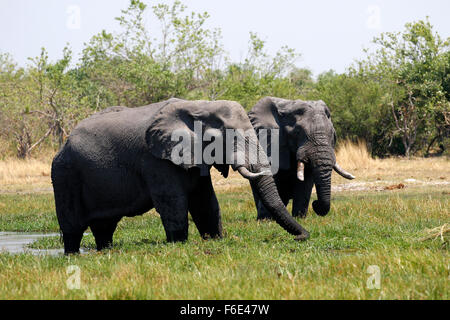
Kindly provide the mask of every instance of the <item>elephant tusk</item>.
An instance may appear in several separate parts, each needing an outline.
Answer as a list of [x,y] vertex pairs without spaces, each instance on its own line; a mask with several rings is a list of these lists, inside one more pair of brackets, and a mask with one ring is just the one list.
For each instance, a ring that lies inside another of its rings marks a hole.
[[355,176],[354,176],[341,168],[337,163],[336,163],[333,168],[338,174],[345,178],[349,180],[351,180],[355,179]]
[[253,173],[248,170],[247,168],[243,167],[239,167],[238,170],[239,173],[245,178],[249,180],[254,180],[262,176],[272,174],[268,171],[265,171],[257,173]]
[[304,175],[305,166],[303,162],[299,161],[298,164],[297,172],[297,176],[298,180],[302,181],[303,182],[305,180]]

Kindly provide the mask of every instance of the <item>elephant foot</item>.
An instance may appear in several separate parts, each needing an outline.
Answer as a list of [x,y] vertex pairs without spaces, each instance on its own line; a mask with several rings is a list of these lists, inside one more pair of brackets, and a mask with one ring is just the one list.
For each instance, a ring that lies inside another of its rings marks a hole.
[[204,233],[206,234],[202,234],[201,236],[203,240],[218,240],[223,238],[222,233],[214,233],[212,234],[208,233]]
[[292,213],[293,217],[298,218],[305,219],[307,216],[307,210],[305,211],[300,211],[294,212]]
[[109,231],[101,230],[101,231],[94,229],[91,226],[96,243],[97,251],[101,251],[107,249],[111,249],[113,246],[113,231],[107,230]]
[[92,221],[90,225],[91,230],[93,233],[96,243],[97,250],[100,251],[112,248],[113,244],[113,235],[117,226],[118,220],[116,219],[106,219],[100,220]]
[[110,239],[103,239],[97,240],[96,238],[97,251],[101,251],[107,249],[111,249],[113,247],[113,243],[112,238]]
[[78,254],[80,249],[81,240],[83,235],[83,232],[77,233],[64,233],[63,231],[64,252],[65,255]]
[[186,242],[188,239],[188,231],[184,229],[182,230],[178,230],[174,231],[166,230],[166,232],[167,242],[171,243],[180,242]]

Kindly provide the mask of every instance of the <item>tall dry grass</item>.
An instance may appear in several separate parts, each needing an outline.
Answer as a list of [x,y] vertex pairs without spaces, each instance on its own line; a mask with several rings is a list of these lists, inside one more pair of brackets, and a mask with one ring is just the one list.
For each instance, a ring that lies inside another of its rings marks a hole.
[[45,187],[50,187],[50,178],[51,168],[50,161],[46,160],[31,159],[27,160],[11,159],[0,161],[0,191],[21,191]]
[[[406,179],[417,179],[423,181],[450,181],[450,161],[447,157],[433,158],[415,158],[411,159],[401,158],[375,159],[371,157],[366,144],[362,141],[355,143],[344,141],[339,146],[336,152],[336,159],[342,167],[354,174],[357,178],[354,182],[376,181],[378,180],[402,183]],[[12,158],[0,161],[0,192],[33,191],[42,189],[51,190],[50,174],[51,170],[51,162],[50,158],[23,160]],[[228,191],[245,188],[249,183],[237,173],[230,170],[230,175],[226,180],[216,170],[212,170],[212,178],[217,191]],[[347,183],[349,182],[336,174],[333,178],[333,183]]]
[[450,163],[449,158],[445,157],[425,158],[413,158],[409,159],[400,157],[383,159],[372,158],[364,141],[358,141],[356,144],[348,140],[341,143],[336,152],[336,157],[339,164],[347,170],[355,174],[358,180],[386,180],[399,181],[403,179],[431,180],[450,181]]
[[367,145],[364,141],[359,141],[356,143],[351,142],[350,140],[346,140],[340,144],[337,150],[336,155],[337,160],[340,165],[348,169],[363,169],[367,170],[373,167],[377,162],[376,160],[372,158],[368,150]]

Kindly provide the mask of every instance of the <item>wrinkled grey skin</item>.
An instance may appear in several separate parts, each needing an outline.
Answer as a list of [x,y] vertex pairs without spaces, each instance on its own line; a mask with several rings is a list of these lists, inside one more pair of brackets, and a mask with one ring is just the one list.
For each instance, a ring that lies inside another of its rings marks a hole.
[[[224,101],[210,102],[172,99],[167,101],[137,108],[114,107],[98,113],[83,121],[75,128],[64,146],[54,159],[52,165],[52,177],[57,215],[63,237],[66,254],[79,252],[80,242],[84,231],[90,226],[99,251],[112,245],[113,234],[120,219],[125,216],[131,217],[143,214],[153,208],[159,213],[169,242],[186,241],[188,237],[188,212],[190,212],[194,222],[203,238],[222,238],[222,228],[220,211],[209,173],[211,165],[176,165],[171,160],[171,150],[177,142],[171,142],[171,133],[177,129],[188,130],[193,136],[194,120],[202,121],[204,133],[208,128],[215,128],[225,133],[226,129],[252,130],[253,135],[247,143],[259,143],[244,108],[237,103]],[[305,240],[310,235],[288,213],[279,196],[272,176],[265,175],[251,180],[252,187],[275,220],[298,240]],[[234,170],[246,168],[250,173],[258,173],[271,167],[268,161],[255,165],[249,165],[247,160],[243,166],[231,165]],[[217,164],[216,168],[226,177],[230,166]],[[236,146],[234,152],[242,152]]]
[[[262,129],[279,129],[279,155],[280,167],[274,178],[283,203],[287,205],[289,201],[293,199],[292,213],[293,217],[306,217],[313,185],[317,187],[318,200],[313,202],[313,209],[320,216],[328,215],[330,208],[331,184],[332,170],[336,163],[334,149],[336,141],[336,133],[331,121],[330,110],[323,101],[312,101],[290,100],[270,97],[266,97],[258,102],[249,113],[249,117],[253,126],[257,132]],[[254,189],[254,197],[258,212],[258,219],[271,219],[270,214]],[[300,181],[297,177],[297,169],[299,161],[305,164],[304,181]],[[268,144],[266,152],[270,157],[272,150]]]

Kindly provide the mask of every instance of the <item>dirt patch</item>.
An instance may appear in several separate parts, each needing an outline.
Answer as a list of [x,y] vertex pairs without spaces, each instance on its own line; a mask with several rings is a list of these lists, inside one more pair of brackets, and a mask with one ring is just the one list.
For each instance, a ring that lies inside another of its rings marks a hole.
[[22,190],[14,190],[16,189],[8,190],[1,190],[0,188],[0,194],[32,194],[47,193],[51,193],[53,192],[53,188],[51,187],[47,187],[45,188],[38,188]]
[[450,181],[422,181],[414,179],[407,179],[402,183],[397,183],[393,181],[388,181],[380,180],[373,182],[362,182],[354,183],[340,184],[332,186],[332,192],[358,191],[368,191],[372,190],[377,191],[386,191],[401,190],[406,188],[409,186],[445,186],[450,185]]
[[385,187],[384,190],[397,190],[404,189],[407,187],[402,183],[399,184]]

